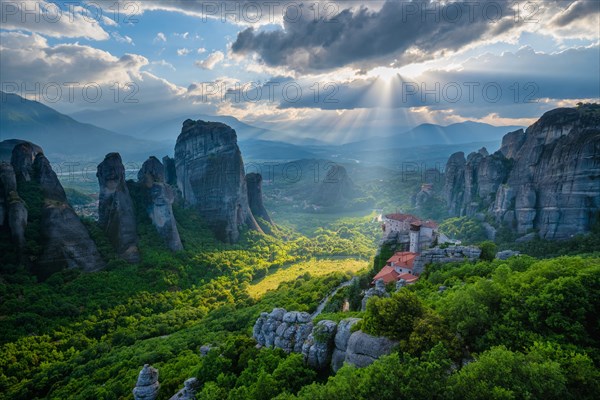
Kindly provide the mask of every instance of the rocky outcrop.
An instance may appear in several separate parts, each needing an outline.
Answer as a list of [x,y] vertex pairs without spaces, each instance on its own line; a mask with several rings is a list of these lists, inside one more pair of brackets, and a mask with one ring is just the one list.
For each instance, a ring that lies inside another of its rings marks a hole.
[[499,151],[508,159],[514,159],[527,138],[526,132],[522,129],[506,134],[503,138],[501,147]]
[[465,191],[465,172],[466,160],[463,152],[457,152],[450,157],[446,165],[445,172],[445,177],[444,196],[449,209],[449,215],[459,215],[463,207]]
[[250,173],[246,175],[246,179],[248,195],[248,200],[251,211],[255,218],[260,218],[270,224],[274,224],[273,223],[263,203],[262,184],[262,176],[257,173]]
[[473,216],[480,210],[481,204],[490,204],[493,200],[500,185],[506,181],[509,170],[508,161],[500,152],[490,156],[484,147],[477,152],[470,153],[465,161],[463,152],[456,153],[452,155],[446,167],[446,180],[444,190],[444,194],[449,207],[449,215],[460,216]]
[[195,208],[203,217],[220,240],[228,242],[237,242],[241,227],[245,225],[251,229],[261,231],[253,215],[248,202],[248,194],[243,161],[237,142],[236,131],[223,123],[186,120],[175,145],[175,162],[178,187],[186,204]]
[[392,350],[397,344],[396,342],[384,337],[378,337],[369,335],[361,331],[353,332],[348,340],[345,359],[345,362],[352,364],[360,368],[372,364],[375,360],[384,355],[390,354]]
[[352,327],[361,320],[357,318],[350,318],[342,320],[339,324],[329,320],[322,320],[313,325],[309,314],[301,312],[289,312],[281,308],[276,308],[270,313],[261,313],[253,328],[253,336],[259,347],[280,348],[289,353],[294,352],[303,354],[305,363],[315,369],[324,370],[331,367],[335,373],[346,362],[359,366],[366,366],[382,355],[389,354],[396,343],[385,338],[367,335],[360,331],[352,332]]
[[174,187],[178,186],[177,185],[177,178],[176,173],[175,160],[174,159],[167,156],[164,156],[162,161],[164,166],[165,174],[165,182],[170,185]]
[[348,342],[352,333],[352,327],[361,320],[358,318],[348,318],[341,321],[340,322],[337,327],[337,330],[334,341],[335,347],[333,351],[331,365],[333,371],[336,372],[342,367],[344,362],[346,358],[346,353]]
[[165,182],[165,169],[162,163],[155,157],[150,157],[142,166],[138,174],[138,181],[142,188],[145,209],[159,234],[165,241],[166,245],[173,251],[178,251],[183,249],[172,208],[175,197],[171,186]]
[[337,325],[334,321],[326,320],[320,320],[314,327],[302,346],[302,352],[306,364],[311,367],[318,370],[326,370],[330,365],[334,347],[334,340],[337,329]]
[[44,198],[41,221],[42,233],[44,240],[44,248],[38,264],[46,271],[52,271],[59,270],[65,267],[82,269],[87,272],[96,271],[103,268],[105,264],[87,230],[73,209],[68,203],[64,189],[43,153],[38,153],[33,166],[34,176],[42,191]]
[[159,376],[159,371],[148,364],[145,364],[139,374],[136,386],[133,390],[133,396],[135,400],[154,400],[158,397],[160,386],[160,384],[158,380]]
[[37,154],[42,153],[42,151],[40,147],[29,142],[23,141],[19,141],[14,147],[12,151],[11,161],[17,181],[22,180],[27,182],[32,180],[33,176],[33,163]]
[[25,231],[27,226],[28,212],[25,203],[18,195],[16,178],[13,166],[5,162],[0,162],[0,226],[6,225],[10,230],[12,242],[18,248],[19,252],[23,251],[25,244]]
[[135,216],[133,205],[125,179],[125,170],[119,153],[108,153],[103,162],[98,165],[97,176],[100,188],[99,201],[99,225],[105,232],[119,255],[124,259],[130,262],[139,262],[138,240]]
[[505,250],[497,253],[495,257],[496,259],[505,260],[511,257],[520,255],[521,253],[518,251],[509,250]]
[[194,400],[196,399],[195,395],[197,391],[200,386],[200,383],[197,378],[188,378],[184,383],[184,387],[168,400]]
[[357,196],[357,190],[353,182],[348,175],[347,171],[342,165],[336,164],[332,164],[329,168],[325,177],[318,186],[313,198],[313,203],[318,206],[327,207],[338,207],[343,206]]
[[425,266],[429,264],[438,263],[444,264],[445,263],[470,261],[474,261],[478,260],[481,254],[481,250],[477,247],[473,246],[450,246],[445,248],[440,248],[438,247],[423,251],[415,259],[413,265],[414,274],[420,275],[424,270]]
[[451,156],[446,168],[446,179],[444,193],[451,215],[472,215],[479,210],[489,212],[495,219],[497,224],[511,227],[518,233],[524,235],[531,231],[536,231],[542,239],[563,239],[588,231],[596,220],[600,207],[600,105],[584,105],[577,108],[563,108],[549,111],[525,131],[520,130],[506,134],[499,151],[491,155],[472,153],[463,165],[464,154],[458,153]]
[[253,328],[253,336],[260,346],[269,347],[277,347],[283,349],[286,353],[294,352],[298,353],[302,351],[302,346],[312,331],[313,325],[309,314],[304,312],[286,312],[286,310],[281,308],[276,308],[270,313],[262,313],[256,322]]
[[361,305],[361,311],[365,311],[367,306],[368,300],[373,297],[389,297],[389,294],[387,293],[383,279],[378,279],[375,283],[374,287],[368,289],[363,297]]
[[[68,202],[63,187],[40,147],[28,142],[12,140],[0,143],[0,147],[6,148],[7,144],[14,145],[11,155],[12,165],[5,162],[0,162],[0,208],[2,225],[8,225],[12,240],[22,257],[25,246],[25,234],[29,215],[28,208],[42,207],[35,210],[35,214],[42,214],[39,222],[41,237],[41,254],[36,254],[33,268],[40,276],[44,277],[55,271],[65,268],[77,268],[88,272],[101,269],[105,265],[89,233]],[[28,191],[34,190],[41,192],[42,204],[26,204],[17,191],[22,185],[26,185]]]

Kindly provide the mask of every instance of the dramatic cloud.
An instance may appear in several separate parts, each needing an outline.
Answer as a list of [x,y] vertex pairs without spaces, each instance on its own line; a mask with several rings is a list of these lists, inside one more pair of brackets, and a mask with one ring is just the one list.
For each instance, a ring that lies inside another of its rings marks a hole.
[[[518,2],[488,0],[476,2],[442,2],[430,0],[399,1],[389,0],[377,11],[364,7],[345,9],[328,19],[315,19],[305,12],[294,19],[287,18],[281,30],[258,30],[252,26],[239,33],[231,48],[234,54],[243,55],[257,54],[267,66],[285,66],[300,72],[316,72],[349,66],[359,69],[366,70],[379,66],[401,66],[430,59],[488,40],[501,40],[502,36],[512,31],[519,32],[539,29],[548,24],[548,17],[561,10],[557,2],[531,2],[536,8],[532,10]],[[599,3],[586,1],[573,4],[558,21],[565,26],[582,14],[596,15],[599,9],[586,3]]]
[[211,53],[205,60],[201,61],[196,61],[195,65],[202,69],[211,70],[218,64],[223,61],[225,57],[223,52],[219,51],[218,51]]
[[[89,14],[88,10],[71,4],[66,10],[51,2],[40,0],[22,0],[16,1],[0,0],[0,20],[2,24],[2,29],[9,30],[20,30],[59,38],[64,37],[74,38],[79,37],[95,40],[104,40],[109,39],[109,35],[101,26],[100,22]],[[101,18],[104,24],[114,26],[115,22],[108,18]]]
[[0,32],[2,56],[0,71],[2,78],[2,90],[42,101],[51,105],[58,103],[67,107],[100,107],[113,106],[117,103],[124,107],[132,104],[153,102],[159,99],[167,101],[177,95],[185,93],[185,89],[180,88],[143,70],[150,63],[145,57],[135,54],[125,54],[119,58],[105,51],[76,43],[51,46],[45,38],[36,34],[29,35],[13,32]]
[[[277,100],[280,108],[315,108],[335,110],[343,109],[428,107],[434,109],[468,110],[469,115],[480,117],[493,112],[503,112],[519,118],[525,116],[546,99],[594,99],[599,97],[600,79],[600,46],[594,46],[575,48],[549,54],[535,51],[530,47],[525,47],[516,52],[505,52],[501,55],[487,54],[467,60],[452,70],[430,70],[414,77],[391,76],[387,79],[379,77],[360,77],[348,82],[337,82],[317,81],[308,79],[297,81],[286,78],[277,78],[266,83],[262,92],[267,93],[268,86],[275,87],[298,86],[303,94],[296,99],[296,88],[287,99],[280,95]],[[319,88],[319,97],[312,96],[316,84]],[[577,71],[577,74],[566,74],[565,71]],[[275,94],[282,94],[283,90],[277,90]]]

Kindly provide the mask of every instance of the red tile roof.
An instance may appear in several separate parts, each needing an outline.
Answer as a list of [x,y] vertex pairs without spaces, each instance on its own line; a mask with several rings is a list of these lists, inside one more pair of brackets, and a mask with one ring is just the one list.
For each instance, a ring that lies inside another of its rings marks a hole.
[[418,255],[418,253],[408,252],[396,252],[393,256],[388,259],[386,265],[390,265],[393,263],[399,266],[406,267],[412,269],[415,259]]
[[397,278],[397,280],[403,279],[408,283],[414,283],[417,279],[418,281],[419,277],[411,274],[409,273],[403,273],[405,274],[400,274]]
[[396,272],[394,268],[389,266],[384,266],[378,274],[373,278],[373,282],[378,281],[376,280],[383,279],[384,284],[387,284],[391,282],[395,282],[403,278],[408,284],[413,283],[420,278],[409,273],[404,273],[400,274]]
[[397,281],[397,278],[400,274],[397,273],[393,267],[388,266],[384,266],[377,275],[373,278],[373,282],[377,281],[379,279],[383,279],[384,283],[387,284],[394,281]]

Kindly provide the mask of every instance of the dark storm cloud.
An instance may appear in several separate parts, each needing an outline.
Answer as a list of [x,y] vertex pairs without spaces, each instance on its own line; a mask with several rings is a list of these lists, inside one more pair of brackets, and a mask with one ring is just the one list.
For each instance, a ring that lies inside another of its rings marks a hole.
[[[332,69],[344,66],[363,68],[389,64],[398,66],[425,59],[440,50],[455,50],[489,35],[499,35],[515,26],[514,14],[509,1],[496,1],[460,2],[444,4],[433,0],[398,1],[388,0],[377,12],[365,7],[342,10],[331,19],[314,19],[310,13],[302,13],[301,17],[287,18],[284,22],[284,30],[258,31],[252,27],[241,31],[232,46],[232,52],[239,54],[257,53],[265,64],[272,66],[287,66],[299,71],[315,71]],[[410,49],[418,49],[416,53]]]

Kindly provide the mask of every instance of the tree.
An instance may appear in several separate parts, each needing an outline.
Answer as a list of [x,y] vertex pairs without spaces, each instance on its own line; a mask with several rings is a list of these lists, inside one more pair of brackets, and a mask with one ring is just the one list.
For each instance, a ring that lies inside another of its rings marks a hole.
[[494,242],[490,241],[484,241],[478,246],[481,250],[480,259],[484,260],[485,261],[493,261],[495,258],[497,251],[497,246]]
[[392,295],[390,298],[383,298],[375,297],[369,300],[367,307],[365,318],[363,320],[363,330],[368,333],[375,335],[380,335],[399,340],[407,339],[413,330],[416,320],[422,316],[424,312],[424,307],[417,295],[409,290],[400,290]]

